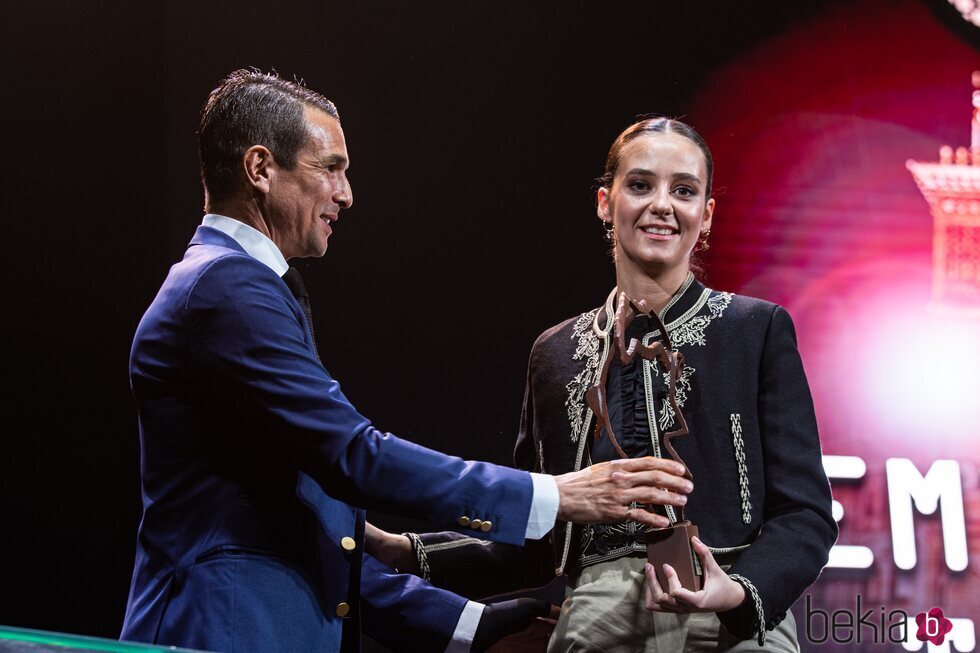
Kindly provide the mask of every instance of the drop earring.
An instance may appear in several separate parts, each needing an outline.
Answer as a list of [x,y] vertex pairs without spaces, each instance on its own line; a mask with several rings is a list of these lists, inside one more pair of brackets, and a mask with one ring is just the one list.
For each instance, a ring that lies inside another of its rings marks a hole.
[[696,251],[705,251],[709,249],[708,239],[710,235],[710,228],[701,231],[700,236],[696,244]]

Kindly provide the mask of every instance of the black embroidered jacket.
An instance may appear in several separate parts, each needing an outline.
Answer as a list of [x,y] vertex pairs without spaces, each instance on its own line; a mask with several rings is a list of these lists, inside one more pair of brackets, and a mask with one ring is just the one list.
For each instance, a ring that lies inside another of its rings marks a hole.
[[[676,397],[691,433],[672,442],[693,474],[694,485],[685,512],[713,552],[733,562],[727,572],[745,587],[749,599],[743,606],[718,615],[732,634],[764,640],[765,632],[781,622],[790,606],[817,577],[837,536],[828,481],[824,471],[812,402],[798,350],[792,321],[784,308],[765,301],[711,290],[690,277],[660,314],[674,345],[687,360]],[[609,350],[615,290],[604,306],[561,323],[541,334],[532,348],[520,431],[515,450],[515,465],[522,469],[558,475],[587,466],[595,419],[583,400]],[[549,541],[530,542],[523,548],[488,543],[452,532],[421,535],[433,583],[471,597],[481,597],[544,584],[557,574],[574,574],[581,566],[646,550],[627,524],[592,528],[558,522]],[[661,434],[675,427],[666,392],[666,379],[654,363],[641,363],[651,444],[655,455],[661,455]],[[644,342],[659,339],[656,331],[645,334]]]

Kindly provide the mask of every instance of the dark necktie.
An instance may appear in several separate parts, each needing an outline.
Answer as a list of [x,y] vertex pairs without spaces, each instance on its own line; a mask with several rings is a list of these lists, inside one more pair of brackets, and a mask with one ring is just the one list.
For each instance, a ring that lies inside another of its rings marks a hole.
[[290,267],[282,278],[299,304],[305,316],[309,329],[313,343],[314,350],[319,361],[318,351],[316,344],[313,326],[311,307],[308,294],[301,275],[296,268]]

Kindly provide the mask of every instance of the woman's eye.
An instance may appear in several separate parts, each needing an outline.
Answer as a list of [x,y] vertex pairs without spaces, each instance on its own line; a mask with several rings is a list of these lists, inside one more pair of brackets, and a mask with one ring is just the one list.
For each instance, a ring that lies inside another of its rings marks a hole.
[[695,195],[697,191],[687,186],[676,187],[674,192],[684,197],[690,197]]
[[634,180],[628,183],[628,187],[632,190],[638,192],[644,192],[649,189],[649,185],[647,182],[640,180]]

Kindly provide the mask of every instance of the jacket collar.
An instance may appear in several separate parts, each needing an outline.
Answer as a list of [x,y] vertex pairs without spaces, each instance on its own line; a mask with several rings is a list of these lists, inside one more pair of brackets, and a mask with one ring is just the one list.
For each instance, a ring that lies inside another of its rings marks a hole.
[[689,273],[685,281],[661,312],[660,317],[670,329],[673,322],[678,322],[689,311],[700,303],[706,287],[694,277],[693,273]]
[[[689,272],[687,277],[680,287],[660,312],[659,316],[666,326],[670,329],[689,318],[688,313],[694,309],[699,309],[703,304],[706,287]],[[613,288],[603,306],[599,310],[595,321],[596,331],[609,333],[612,326],[609,316],[615,315],[618,288]]]

